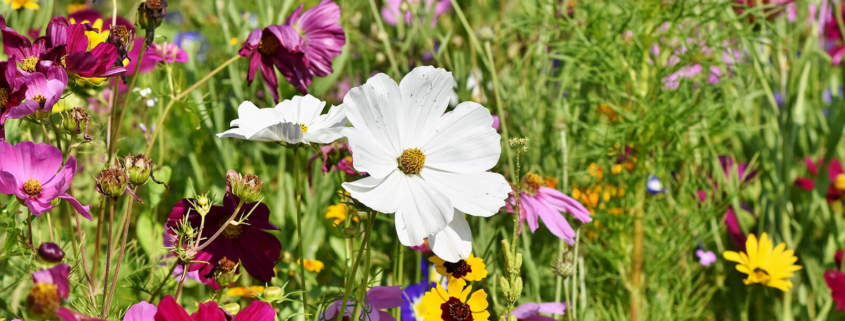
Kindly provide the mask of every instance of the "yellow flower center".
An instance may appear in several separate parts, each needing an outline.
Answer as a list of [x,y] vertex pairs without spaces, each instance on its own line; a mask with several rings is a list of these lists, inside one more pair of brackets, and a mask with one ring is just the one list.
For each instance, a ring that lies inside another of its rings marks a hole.
[[276,52],[276,51],[281,45],[277,37],[270,33],[265,33],[262,37],[261,41],[259,43],[258,48],[259,52],[266,55],[270,55]]
[[23,188],[23,192],[28,195],[32,197],[35,197],[39,195],[42,191],[42,187],[39,181],[31,178],[25,182]]
[[0,88],[0,107],[3,107],[8,102],[10,97],[10,93],[8,89],[6,88]]
[[419,148],[413,148],[404,150],[398,161],[399,161],[399,167],[404,173],[409,174],[418,174],[422,169],[425,163],[425,159],[426,157],[423,153]]
[[763,269],[761,268],[756,268],[754,271],[755,276],[759,282],[760,283],[766,286],[771,279],[770,275]]
[[66,59],[67,55],[63,55],[65,56],[62,56],[60,60],[62,67],[67,68],[66,65]]
[[308,129],[308,128],[305,124],[299,123],[300,128],[303,133],[307,133]]
[[24,59],[21,63],[21,69],[30,73],[34,72],[36,68],[36,66],[39,61],[40,60],[36,57],[29,57]]
[[45,107],[44,106],[46,102],[46,97],[40,94],[38,94],[34,96],[33,95],[32,100],[38,102],[41,107]]
[[536,194],[539,188],[545,186],[545,181],[540,175],[533,173],[527,173],[523,179],[523,185],[525,190],[531,194]]
[[457,321],[472,321],[473,319],[471,310],[468,304],[461,302],[458,298],[450,297],[449,300],[441,304],[441,309],[442,313],[441,318],[442,320]]
[[834,188],[840,191],[841,191],[845,190],[845,174],[840,174],[836,176],[834,183]]
[[33,312],[42,316],[51,315],[60,308],[61,300],[58,291],[58,287],[56,284],[44,283],[36,283],[27,297],[27,306],[30,307]]
[[[222,232],[225,237],[230,239],[234,239],[238,237],[242,232],[243,227],[239,225],[235,225],[230,223],[231,224],[227,225],[223,232]],[[225,223],[225,221],[222,222]]]

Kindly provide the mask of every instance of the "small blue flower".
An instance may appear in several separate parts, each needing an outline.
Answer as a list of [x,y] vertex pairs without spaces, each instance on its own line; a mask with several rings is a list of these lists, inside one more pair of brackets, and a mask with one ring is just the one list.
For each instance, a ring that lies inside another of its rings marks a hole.
[[207,53],[210,49],[210,45],[208,39],[198,31],[190,31],[186,32],[176,32],[174,43],[182,49],[195,54],[198,61],[204,63],[207,57]]
[[664,193],[665,191],[664,187],[661,180],[656,176],[651,174],[647,182],[647,191],[652,194]]

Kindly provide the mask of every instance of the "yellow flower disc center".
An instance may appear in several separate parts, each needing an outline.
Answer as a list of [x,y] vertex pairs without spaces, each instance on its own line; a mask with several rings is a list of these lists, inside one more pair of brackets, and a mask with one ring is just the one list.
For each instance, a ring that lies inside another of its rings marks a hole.
[[39,181],[31,178],[25,182],[23,188],[23,192],[28,195],[32,197],[35,197],[39,195],[42,191],[42,187]]
[[226,238],[233,239],[237,238],[242,232],[243,227],[239,225],[235,225],[230,223],[230,224],[226,226],[226,227],[222,233]]
[[539,188],[545,185],[545,181],[540,175],[533,173],[529,173],[524,176],[523,183],[524,189],[531,194],[536,194]]
[[308,128],[305,124],[299,123],[300,128],[303,133],[307,133],[308,132]]
[[442,313],[441,318],[442,320],[459,321],[472,321],[472,312],[468,304],[461,302],[458,298],[450,297],[448,301],[441,304],[441,309]]
[[419,148],[413,148],[404,150],[399,159],[399,167],[404,173],[409,174],[418,174],[422,169],[425,163],[425,159],[426,157],[423,153]]
[[54,311],[56,311],[60,308],[61,300],[58,291],[58,287],[56,284],[44,283],[36,283],[27,297],[27,305],[33,308],[34,311],[42,312],[38,314],[50,314]]
[[21,69],[30,73],[35,72],[36,66],[39,61],[40,60],[36,57],[28,57],[30,58],[25,58],[21,63]]
[[281,45],[277,37],[271,33],[267,33],[263,35],[263,36],[258,46],[258,51],[263,54],[270,55],[276,52],[276,51]]
[[845,174],[840,174],[836,176],[834,184],[835,189],[841,191],[845,190]]
[[754,271],[755,276],[761,284],[765,285],[772,279],[769,275],[764,269],[760,268],[756,268]]
[[34,96],[33,95],[32,100],[38,102],[41,107],[45,107],[44,106],[46,102],[46,97],[40,94],[38,94]]

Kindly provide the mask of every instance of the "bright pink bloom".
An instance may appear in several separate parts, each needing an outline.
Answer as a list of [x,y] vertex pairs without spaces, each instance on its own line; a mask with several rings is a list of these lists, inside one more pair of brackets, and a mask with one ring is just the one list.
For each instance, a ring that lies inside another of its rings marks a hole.
[[50,69],[46,75],[40,72],[35,72],[25,77],[16,79],[16,84],[22,84],[26,86],[25,96],[27,100],[16,107],[9,110],[6,117],[10,118],[17,119],[40,112],[51,113],[53,107],[61,98],[63,92],[67,84],[67,77],[63,70],[59,69]]
[[717,261],[717,257],[714,252],[710,251],[706,251],[702,249],[698,249],[696,252],[696,256],[698,256],[701,265],[704,266],[708,266]]
[[[41,298],[40,301],[59,300],[68,298],[70,293],[70,284],[68,279],[70,272],[70,267],[66,264],[59,264],[52,268],[38,271],[32,274],[34,286],[31,295]],[[101,320],[61,307],[61,302],[42,302],[40,306],[37,301],[33,299],[33,304],[28,306],[31,313],[39,317],[48,318],[55,316],[66,321],[88,321]],[[41,286],[43,285],[54,285],[52,286]]]
[[[833,158],[828,166],[828,171],[827,171],[829,183],[826,197],[827,201],[831,203],[845,196],[845,171],[839,159]],[[806,177],[798,177],[793,183],[803,190],[810,192],[815,189],[815,179]],[[823,166],[823,159],[819,158],[815,164],[810,157],[805,157],[805,163],[812,176],[819,176],[819,167]]]
[[824,278],[829,288],[830,288],[832,297],[835,302],[837,302],[837,311],[845,310],[845,276],[842,272],[837,269],[829,269],[824,274]]
[[0,30],[2,33],[2,39],[4,52],[10,57],[10,61],[17,63],[21,63],[27,59],[34,60],[34,64],[26,67],[27,70],[20,70],[26,75],[37,70],[43,71],[45,61],[49,61],[48,56],[48,39],[41,37],[32,42],[26,37],[17,33],[15,30],[7,26],[4,16],[0,14]]
[[[401,286],[375,286],[367,292],[367,301],[360,319],[364,320],[397,321],[389,312],[383,310],[401,307],[404,302],[402,298],[403,292]],[[325,311],[319,320],[334,320],[341,310],[342,300],[337,300],[330,305]],[[344,320],[351,319],[353,314],[354,301],[350,300],[347,303],[347,307],[344,313]]]
[[66,193],[75,174],[78,161],[71,155],[62,167],[63,156],[58,148],[43,143],[35,144],[29,141],[25,141],[13,146],[6,142],[0,142],[0,193],[16,196],[22,204],[26,205],[32,214],[39,215],[48,211],[55,206],[50,203],[57,198],[65,200],[74,206],[76,210],[86,218],[91,221],[90,206],[83,206],[72,196]]
[[[419,18],[421,23],[428,21],[426,18],[432,10],[432,6],[434,6],[432,16],[429,23],[431,27],[436,26],[438,17],[443,14],[449,12],[451,5],[449,0],[408,0],[407,2],[414,4],[424,1],[426,6],[419,8],[420,12]],[[387,5],[381,8],[381,14],[385,23],[396,26],[397,22],[397,17],[401,16],[400,11],[401,5],[404,0],[386,0]],[[413,13],[409,10],[404,13],[404,23],[410,25],[413,21]]]
[[175,44],[164,42],[163,44],[153,43],[151,48],[147,49],[139,71],[142,73],[148,72],[154,69],[157,62],[162,62],[166,64],[171,64],[175,62],[183,63],[188,61],[188,56],[186,52]]
[[341,54],[341,50],[346,41],[345,34],[339,22],[341,11],[340,7],[331,0],[323,0],[317,5],[302,13],[303,4],[288,17],[283,26],[292,27],[301,37],[304,45],[303,49],[305,57],[309,64],[309,70],[312,76],[325,76],[333,72],[331,63],[333,58]]
[[[570,244],[574,244],[575,232],[565,217],[559,213],[564,212],[569,213],[573,215],[583,223],[588,223],[592,221],[590,212],[581,204],[577,201],[557,190],[552,188],[543,186],[539,187],[534,187],[528,186],[528,191],[520,191],[519,217],[520,225],[526,220],[533,234],[539,226],[539,218],[542,218],[544,223],[551,233]],[[515,202],[515,198],[512,194],[507,203],[507,210],[512,213]]]
[[119,56],[117,48],[112,44],[105,42],[99,44],[88,52],[89,40],[85,32],[93,29],[87,24],[71,24],[65,17],[54,17],[48,25],[46,38],[50,46],[55,63],[63,65],[69,75],[73,75],[84,78],[107,77],[125,74],[125,68],[114,66]]
[[566,303],[562,302],[534,303],[532,302],[522,304],[513,310],[512,313],[518,320],[525,321],[555,321],[556,319],[551,317],[539,315],[539,313],[543,313],[559,315],[563,315],[567,307]]
[[[161,300],[156,310],[154,318],[149,318],[149,315],[145,315],[141,318],[124,319],[124,321],[197,321],[225,321],[229,319],[226,312],[219,307],[215,301],[209,301],[204,303],[200,303],[197,312],[190,315],[169,295]],[[237,314],[231,321],[272,321],[275,317],[275,311],[270,304],[255,299],[251,304]],[[144,306],[144,310],[151,310],[148,306]]]

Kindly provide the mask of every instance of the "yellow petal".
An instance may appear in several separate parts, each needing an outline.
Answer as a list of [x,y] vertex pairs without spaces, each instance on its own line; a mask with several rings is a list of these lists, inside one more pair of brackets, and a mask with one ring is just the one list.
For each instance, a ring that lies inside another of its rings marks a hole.
[[735,262],[740,263],[744,263],[741,258],[739,254],[739,253],[732,251],[727,251],[723,253],[723,256],[726,260]]
[[479,290],[472,294],[471,298],[466,302],[470,307],[473,312],[478,312],[487,309],[488,305],[487,296],[486,292],[483,290]]
[[442,266],[445,262],[445,261],[440,258],[436,256],[431,256],[429,259],[430,262],[434,264]]
[[488,321],[490,316],[490,313],[485,310],[485,311],[480,312],[476,313],[472,313],[473,319],[473,321]]
[[462,279],[453,279],[455,280],[450,280],[448,283],[448,292],[449,296],[457,297],[461,297],[460,296],[466,284],[466,282]]

